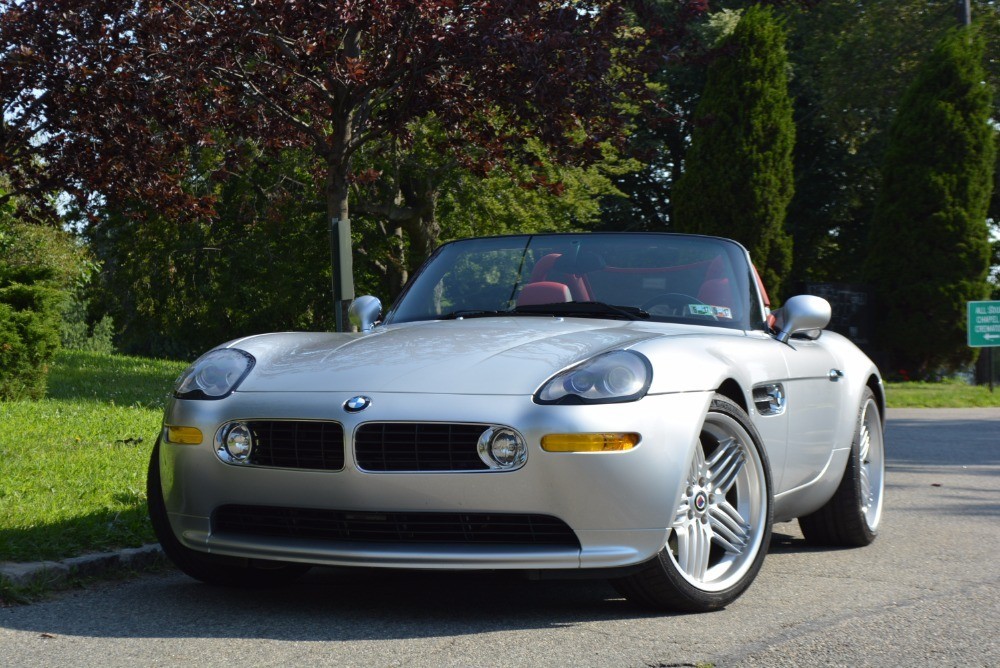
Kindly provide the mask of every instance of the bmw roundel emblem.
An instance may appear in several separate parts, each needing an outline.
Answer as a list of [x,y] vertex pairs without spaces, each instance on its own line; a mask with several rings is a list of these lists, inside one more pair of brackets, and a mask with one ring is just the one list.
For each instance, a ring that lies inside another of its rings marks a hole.
[[708,504],[708,500],[703,491],[695,497],[694,502],[695,509],[699,512],[703,512],[706,508]]
[[371,405],[372,401],[369,397],[361,395],[355,396],[347,400],[344,405],[345,412],[356,413],[364,410]]

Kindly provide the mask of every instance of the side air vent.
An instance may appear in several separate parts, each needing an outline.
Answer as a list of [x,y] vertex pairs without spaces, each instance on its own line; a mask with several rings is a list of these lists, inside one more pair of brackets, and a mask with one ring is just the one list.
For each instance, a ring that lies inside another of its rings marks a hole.
[[758,386],[753,389],[753,397],[755,406],[758,413],[763,416],[774,416],[784,414],[786,403],[786,398],[782,384],[767,384]]

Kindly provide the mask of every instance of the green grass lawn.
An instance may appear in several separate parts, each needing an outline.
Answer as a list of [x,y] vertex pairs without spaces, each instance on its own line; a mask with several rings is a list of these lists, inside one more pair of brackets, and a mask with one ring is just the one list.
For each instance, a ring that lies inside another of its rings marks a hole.
[[994,393],[990,392],[988,386],[973,386],[957,380],[948,380],[940,382],[922,382],[886,383],[887,404],[891,408],[917,407],[938,408],[952,407],[956,408],[967,407],[1000,407],[1000,387],[995,388]]
[[[0,561],[30,561],[62,558],[93,552],[140,545],[154,540],[145,511],[145,482],[147,462],[160,425],[162,407],[174,381],[187,363],[71,351],[60,352],[49,379],[49,398],[39,402],[0,402]],[[930,407],[1000,406],[1000,394],[956,382],[936,383],[887,383],[888,402],[891,407],[923,406]]]
[[154,540],[145,512],[145,487],[146,465],[159,428],[164,401],[185,363],[72,351],[60,352],[49,378],[49,397],[43,401],[0,402],[0,561],[26,561],[61,558],[122,547],[134,547]]

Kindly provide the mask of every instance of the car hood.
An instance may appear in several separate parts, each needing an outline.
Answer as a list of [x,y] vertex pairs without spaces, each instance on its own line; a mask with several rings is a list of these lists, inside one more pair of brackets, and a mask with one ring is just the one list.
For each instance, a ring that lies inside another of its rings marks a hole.
[[633,323],[568,318],[500,317],[410,323],[379,328],[368,334],[288,333],[253,336],[226,344],[249,352],[257,359],[254,369],[237,391],[241,392],[331,391],[478,394],[531,394],[552,374],[603,351],[626,347],[661,334],[630,327]]

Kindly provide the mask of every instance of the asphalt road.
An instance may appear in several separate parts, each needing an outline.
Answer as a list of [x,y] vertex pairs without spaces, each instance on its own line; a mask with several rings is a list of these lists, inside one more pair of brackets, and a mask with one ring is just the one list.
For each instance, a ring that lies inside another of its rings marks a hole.
[[215,590],[173,572],[69,593],[45,602],[0,610],[0,666],[164,666],[179,665],[300,666],[684,666],[705,663],[720,666],[1000,666],[1000,409],[970,410],[892,410],[887,438],[888,462],[886,506],[882,534],[872,546],[855,550],[820,550],[806,547],[795,523],[777,524],[771,551],[756,582],[741,599],[724,611],[701,615],[661,616],[636,611],[603,582],[530,582],[505,575],[362,572],[330,569],[316,570],[295,587],[270,593]]

